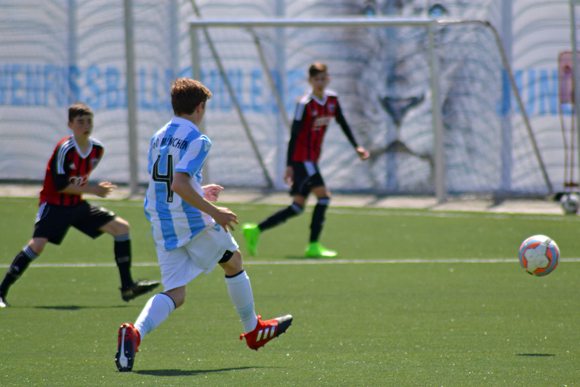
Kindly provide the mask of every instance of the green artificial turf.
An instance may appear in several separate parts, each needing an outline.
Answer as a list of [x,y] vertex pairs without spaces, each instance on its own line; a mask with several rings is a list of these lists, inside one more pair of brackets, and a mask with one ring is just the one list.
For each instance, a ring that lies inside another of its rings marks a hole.
[[[143,340],[132,373],[118,373],[113,361],[119,324],[136,320],[148,296],[126,303],[120,299],[116,267],[31,267],[13,287],[8,298],[13,307],[0,311],[0,385],[85,386],[134,386],[138,385],[215,386],[567,386],[580,385],[580,299],[578,295],[580,263],[563,261],[547,278],[527,276],[517,262],[473,263],[371,263],[376,260],[517,259],[518,245],[531,234],[545,234],[557,240],[564,258],[579,258],[578,221],[576,217],[523,216],[494,216],[472,213],[434,213],[426,211],[394,211],[345,208],[335,208],[328,213],[322,243],[340,252],[338,259],[370,261],[366,263],[340,263],[322,258],[313,264],[300,258],[308,239],[310,212],[260,236],[259,257],[244,257],[253,288],[257,313],[269,318],[291,312],[295,320],[288,332],[254,353],[238,337],[242,330],[219,269],[188,284],[188,301]],[[0,265],[7,265],[30,237],[37,207],[35,199],[0,199],[0,217],[5,221],[0,238]],[[48,246],[36,264],[81,263],[113,263],[111,238],[107,235],[93,241],[72,229],[61,246]],[[130,222],[135,263],[150,263],[156,260],[148,223],[138,202],[99,202]],[[228,205],[243,221],[258,221],[277,208],[269,205]],[[157,266],[134,266],[135,278],[160,278]],[[246,255],[240,228],[234,233]]]

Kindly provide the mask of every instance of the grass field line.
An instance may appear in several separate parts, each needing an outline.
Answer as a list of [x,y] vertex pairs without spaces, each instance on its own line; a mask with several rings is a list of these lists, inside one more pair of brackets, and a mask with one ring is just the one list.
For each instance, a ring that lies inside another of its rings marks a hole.
[[[514,263],[520,261],[517,259],[505,259],[497,258],[485,259],[466,259],[402,259],[380,260],[324,260],[308,259],[292,261],[243,261],[247,265],[306,265],[317,264],[321,265],[328,264],[396,264],[441,263]],[[87,267],[116,267],[115,263],[55,263],[51,264],[34,264],[30,267],[49,268],[64,268]],[[158,262],[148,262],[146,263],[133,263],[133,266],[158,266]],[[559,260],[562,262],[580,262],[580,258],[567,258]],[[0,265],[0,268],[8,268],[10,265]]]

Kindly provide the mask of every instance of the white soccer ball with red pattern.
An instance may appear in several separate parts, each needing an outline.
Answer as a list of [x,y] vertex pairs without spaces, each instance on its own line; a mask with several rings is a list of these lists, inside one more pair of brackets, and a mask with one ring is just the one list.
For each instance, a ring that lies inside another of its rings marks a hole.
[[560,255],[560,251],[555,241],[544,235],[534,235],[525,240],[520,247],[519,254],[520,265],[530,274],[537,276],[544,276],[552,272],[558,265]]

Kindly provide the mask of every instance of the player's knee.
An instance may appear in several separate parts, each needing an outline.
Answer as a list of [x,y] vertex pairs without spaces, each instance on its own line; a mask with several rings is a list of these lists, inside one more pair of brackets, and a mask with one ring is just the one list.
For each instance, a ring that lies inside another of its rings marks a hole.
[[47,239],[43,238],[33,238],[29,243],[28,245],[36,255],[40,255],[43,251],[45,246],[48,241]]
[[304,203],[301,205],[295,201],[294,201],[291,206],[291,207],[296,214],[297,215],[299,215],[303,213],[304,209]]
[[121,218],[117,217],[111,221],[101,228],[101,231],[105,232],[114,236],[118,236],[125,235],[130,233],[130,226],[128,222]]
[[175,308],[179,308],[181,306],[185,303],[186,296],[185,291],[183,294],[178,297],[177,296],[174,300],[173,298],[175,304]]
[[226,276],[231,276],[237,274],[243,270],[243,260],[241,252],[238,250],[236,250],[228,261],[220,264],[224,270]]
[[130,232],[130,224],[125,220],[121,218],[117,217],[114,221],[116,225],[117,230],[119,233],[119,235],[123,235],[131,233]]
[[167,295],[172,299],[175,304],[175,308],[179,308],[181,306],[185,303],[186,295],[185,287],[180,287],[166,292],[164,293]]
[[295,204],[298,206],[303,210],[305,206],[306,201],[306,197],[299,195],[294,195],[293,198],[293,205]]

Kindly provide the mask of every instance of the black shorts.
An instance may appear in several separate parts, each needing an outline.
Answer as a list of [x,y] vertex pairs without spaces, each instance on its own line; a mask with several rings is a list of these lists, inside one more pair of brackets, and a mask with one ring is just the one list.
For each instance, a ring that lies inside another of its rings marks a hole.
[[290,166],[292,166],[294,172],[293,179],[293,184],[290,191],[290,195],[301,195],[306,197],[312,189],[321,186],[325,186],[325,184],[317,164],[312,162],[292,162]]
[[33,238],[47,238],[49,242],[58,245],[62,242],[68,230],[72,226],[92,238],[98,238],[102,233],[99,229],[103,226],[111,221],[115,218],[115,214],[101,207],[97,207],[84,201],[76,205],[70,206],[55,205],[48,203],[42,203],[38,212],[36,220]]

